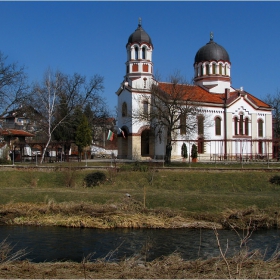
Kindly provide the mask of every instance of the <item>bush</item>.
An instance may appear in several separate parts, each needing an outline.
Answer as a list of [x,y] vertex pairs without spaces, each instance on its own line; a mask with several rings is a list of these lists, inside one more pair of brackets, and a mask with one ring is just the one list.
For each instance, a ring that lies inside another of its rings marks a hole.
[[104,173],[100,172],[93,172],[95,173],[91,173],[85,176],[84,181],[86,185],[86,187],[96,186],[101,183],[103,183],[106,179],[106,175]]
[[280,176],[278,175],[273,176],[272,179],[271,177],[269,181],[270,183],[280,185]]
[[0,158],[0,164],[11,164],[11,161],[3,158]]
[[132,171],[147,172],[149,170],[149,166],[148,166],[145,164],[143,164],[138,161],[135,162],[131,164],[125,164],[120,167],[120,171]]
[[194,144],[193,143],[191,150],[191,157],[193,158],[197,158],[198,156],[197,146]]

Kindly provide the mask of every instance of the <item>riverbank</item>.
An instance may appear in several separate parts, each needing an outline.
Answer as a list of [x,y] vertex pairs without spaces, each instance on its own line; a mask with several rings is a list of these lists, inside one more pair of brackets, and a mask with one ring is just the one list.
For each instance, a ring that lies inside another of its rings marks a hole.
[[163,228],[167,229],[174,228],[182,228],[229,229],[233,228],[238,229],[261,229],[278,228],[279,226],[277,209],[272,208],[266,211],[257,209],[256,207],[250,207],[236,211],[230,210],[226,210],[220,213],[192,213],[185,211],[166,208],[147,209],[143,207],[142,203],[130,197],[125,197],[121,203],[102,204],[80,203],[56,203],[52,201],[45,203],[9,203],[4,205],[0,205],[0,225],[46,226],[59,226],[77,228],[97,228],[101,229],[118,228]]
[[102,260],[95,262],[91,262],[86,258],[80,263],[67,262],[39,263],[38,264],[27,261],[21,261],[12,263],[0,264],[0,278],[7,279],[17,278],[24,279],[119,279],[212,279],[239,278],[246,279],[276,279],[280,277],[279,266],[279,261],[277,258],[267,261],[263,261],[261,257],[255,253],[244,252],[232,258],[225,259],[221,257],[205,260],[185,261],[177,254],[173,254],[169,256],[149,262],[135,258],[126,259],[119,262],[106,262]]

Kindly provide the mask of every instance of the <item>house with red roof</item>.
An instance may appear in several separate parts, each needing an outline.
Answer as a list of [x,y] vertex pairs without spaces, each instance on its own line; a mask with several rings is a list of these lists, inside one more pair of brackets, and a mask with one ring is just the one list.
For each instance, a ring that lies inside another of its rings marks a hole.
[[[210,41],[199,49],[194,57],[194,73],[193,84],[177,84],[176,86],[184,93],[181,97],[182,107],[187,100],[198,104],[196,115],[197,125],[191,133],[187,133],[178,129],[177,133],[173,136],[171,141],[173,158],[181,158],[181,144],[186,143],[189,154],[192,144],[198,145],[198,160],[220,160],[231,159],[236,160],[243,159],[273,158],[272,136],[272,107],[267,104],[242,88],[234,88],[231,83],[231,63],[229,54],[223,47],[214,41],[213,33],[210,33]],[[171,94],[173,83],[156,81],[153,72],[152,52],[154,48],[151,38],[142,27],[140,19],[137,29],[130,35],[126,44],[127,59],[124,79],[116,93],[118,97],[118,116],[117,123],[123,133],[118,134],[118,158],[136,159],[140,158],[163,159],[166,153],[167,137],[166,131],[156,131],[148,122],[137,122],[134,118],[134,112],[141,110],[150,110],[148,102],[143,101],[151,98],[151,86],[156,85],[165,95]],[[182,121],[188,122],[188,119]]]

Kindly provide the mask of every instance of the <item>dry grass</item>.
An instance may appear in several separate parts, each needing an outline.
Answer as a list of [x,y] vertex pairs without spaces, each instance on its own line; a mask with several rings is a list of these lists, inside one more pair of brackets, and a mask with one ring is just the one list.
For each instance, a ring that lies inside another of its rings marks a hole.
[[[100,260],[93,262],[87,259],[80,263],[65,262],[61,263],[33,263],[26,261],[21,261],[8,264],[4,264],[0,265],[0,278],[16,278],[29,279],[27,278],[38,279],[48,278],[55,279],[148,279],[199,279],[223,279],[228,278],[228,269],[221,258],[215,258],[207,260],[184,261],[179,254],[175,254],[155,260],[151,262],[146,262],[142,259],[134,257],[118,262],[107,262]],[[242,269],[240,269],[240,263],[238,256],[228,259],[229,267],[232,272],[232,278],[255,279],[259,278],[264,279],[274,279],[280,277],[279,267],[280,265],[278,260],[274,259],[270,261],[263,261],[261,257],[256,254],[252,257],[248,257],[242,261]]]

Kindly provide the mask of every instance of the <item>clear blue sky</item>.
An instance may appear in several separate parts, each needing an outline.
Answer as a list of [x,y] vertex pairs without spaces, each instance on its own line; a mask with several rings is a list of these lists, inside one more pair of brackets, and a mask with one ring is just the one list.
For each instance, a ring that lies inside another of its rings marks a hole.
[[125,74],[126,51],[125,47],[129,36],[138,26],[138,17],[142,17],[142,26],[152,39],[154,47],[153,55],[154,71],[159,73],[164,81],[173,73],[178,70],[189,82],[193,76],[193,63],[196,52],[209,41],[209,33],[214,31],[214,41],[221,45],[228,51],[232,65],[231,70],[232,86],[238,88],[242,87],[247,91],[259,98],[263,99],[268,93],[274,94],[280,86],[280,2],[176,2],[146,1],[130,2],[126,1],[122,2],[34,2],[0,2],[0,51],[7,55],[10,62],[16,62],[20,65],[25,65],[30,82],[41,80],[47,68],[58,70],[71,75],[76,72],[89,77],[98,74],[103,76],[105,89],[103,95],[112,111],[117,104],[116,92]]

